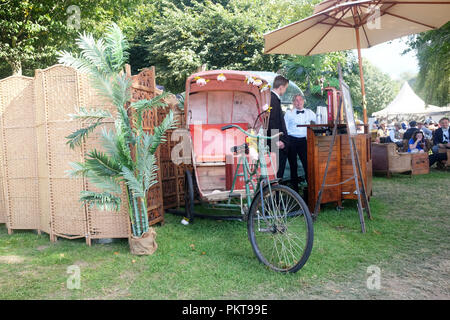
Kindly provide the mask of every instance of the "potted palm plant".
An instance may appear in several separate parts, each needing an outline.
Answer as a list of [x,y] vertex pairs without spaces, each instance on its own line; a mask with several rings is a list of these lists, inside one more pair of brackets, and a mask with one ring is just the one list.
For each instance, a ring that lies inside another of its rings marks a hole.
[[155,108],[166,107],[164,100],[169,93],[165,93],[150,100],[141,100],[131,103],[131,82],[124,69],[128,56],[128,43],[117,24],[111,24],[103,38],[95,40],[91,34],[82,34],[77,40],[77,45],[81,50],[79,54],[74,54],[64,51],[60,53],[59,59],[60,63],[74,68],[89,75],[92,84],[102,96],[109,100],[116,109],[115,115],[106,110],[79,107],[78,112],[69,116],[83,123],[83,127],[69,135],[67,143],[72,148],[80,146],[96,128],[114,120],[114,130],[103,127],[101,133],[101,141],[104,151],[94,149],[87,152],[84,161],[71,163],[70,176],[84,176],[101,191],[81,191],[80,200],[90,206],[96,206],[102,210],[119,210],[122,205],[121,194],[126,193],[132,232],[130,243],[131,252],[135,254],[151,254],[156,250],[155,233],[154,229],[149,227],[146,192],[157,182],[157,169],[155,153],[160,143],[164,142],[166,131],[175,127],[173,114],[171,110],[160,125],[154,129],[154,134],[149,134],[143,130],[142,119],[143,112]]

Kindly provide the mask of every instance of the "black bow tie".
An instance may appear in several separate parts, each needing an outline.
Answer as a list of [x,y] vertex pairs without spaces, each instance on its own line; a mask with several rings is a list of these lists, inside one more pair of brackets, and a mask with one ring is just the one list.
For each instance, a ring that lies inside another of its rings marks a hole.
[[300,111],[298,110],[297,109],[296,114],[302,113],[303,115],[304,111],[305,110]]

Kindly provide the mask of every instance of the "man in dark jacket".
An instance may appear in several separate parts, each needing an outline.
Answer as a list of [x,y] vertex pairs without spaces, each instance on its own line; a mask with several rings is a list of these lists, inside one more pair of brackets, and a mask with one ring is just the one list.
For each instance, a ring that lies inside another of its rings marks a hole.
[[406,130],[406,131],[403,136],[403,140],[407,140],[411,139],[415,132],[420,130],[417,127],[417,122],[413,120],[409,124],[410,128]]
[[274,79],[270,105],[271,109],[270,114],[268,128],[268,136],[273,135],[279,132],[283,133],[279,139],[275,141],[274,145],[270,140],[268,143],[277,147],[279,151],[279,158],[278,165],[277,178],[282,178],[284,174],[286,163],[288,156],[288,139],[286,127],[283,113],[281,107],[281,97],[286,91],[289,84],[289,80],[278,74]]
[[433,153],[437,153],[439,148],[450,148],[450,137],[449,120],[446,116],[439,121],[440,128],[436,129],[434,133],[434,138],[433,140],[434,146],[432,147]]

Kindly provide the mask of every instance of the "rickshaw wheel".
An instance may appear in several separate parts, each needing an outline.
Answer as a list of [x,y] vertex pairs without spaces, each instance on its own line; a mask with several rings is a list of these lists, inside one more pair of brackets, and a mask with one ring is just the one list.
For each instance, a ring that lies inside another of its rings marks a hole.
[[281,185],[266,186],[263,190],[262,199],[259,190],[255,195],[249,214],[247,223],[248,235],[250,241],[254,252],[260,262],[272,269],[279,272],[289,272],[294,273],[301,269],[308,259],[312,250],[313,242],[313,223],[308,207],[299,194],[289,187]]
[[185,217],[188,218],[190,223],[194,223],[194,187],[192,174],[189,170],[185,170],[185,190],[184,194],[185,206]]

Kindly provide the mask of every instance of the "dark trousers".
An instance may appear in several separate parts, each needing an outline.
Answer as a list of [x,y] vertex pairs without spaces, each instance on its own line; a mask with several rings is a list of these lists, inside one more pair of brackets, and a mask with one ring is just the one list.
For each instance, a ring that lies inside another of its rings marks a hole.
[[430,155],[429,156],[429,165],[430,167],[434,165],[433,164],[437,162],[437,161],[441,161],[448,160],[447,157],[447,153],[434,153]]
[[278,169],[277,174],[277,178],[282,179],[284,175],[286,164],[288,157],[288,152],[286,151],[286,147],[283,149],[279,149]]
[[307,180],[307,142],[306,138],[298,138],[289,136],[289,143],[290,145],[288,157],[290,168],[291,181],[293,186],[294,190],[298,191],[298,186],[299,182],[298,173],[297,157],[301,157],[300,158],[305,174],[305,180]]

